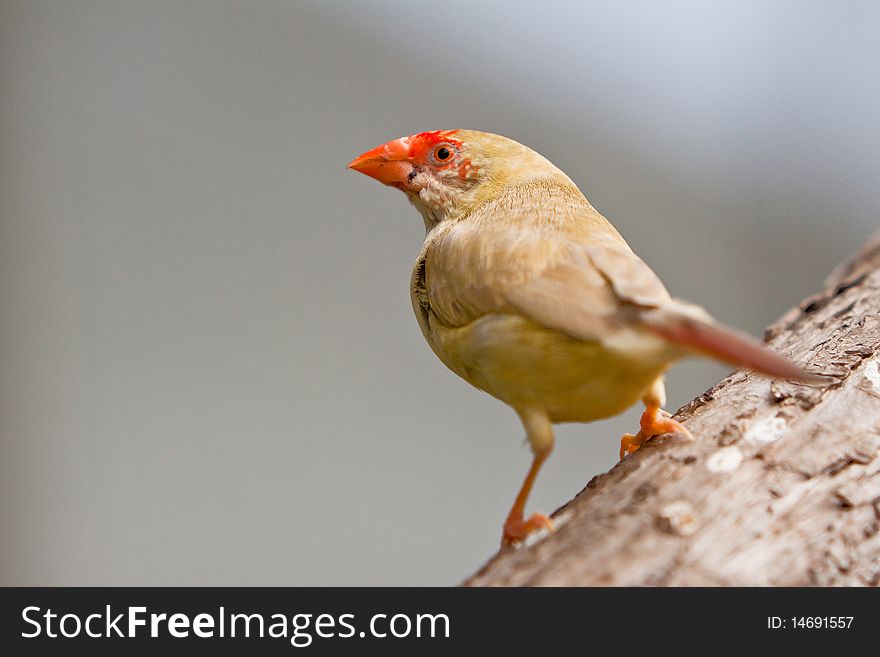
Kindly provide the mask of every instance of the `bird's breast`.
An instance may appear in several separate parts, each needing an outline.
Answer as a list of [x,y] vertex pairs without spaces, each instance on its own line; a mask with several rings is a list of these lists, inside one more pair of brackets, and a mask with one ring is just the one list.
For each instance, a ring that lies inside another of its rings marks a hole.
[[626,352],[598,341],[580,341],[554,330],[543,327],[515,314],[489,314],[463,327],[449,327],[440,322],[428,309],[423,330],[430,347],[447,367],[473,385],[517,409],[536,408],[546,411],[554,422],[584,422],[616,415],[638,401],[658,376],[677,358],[663,341],[647,334],[640,336],[635,333],[625,336]]

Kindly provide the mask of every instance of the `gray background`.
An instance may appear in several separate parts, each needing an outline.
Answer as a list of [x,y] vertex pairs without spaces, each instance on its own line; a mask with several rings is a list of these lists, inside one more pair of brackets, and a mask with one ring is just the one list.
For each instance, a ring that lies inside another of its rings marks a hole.
[[[754,333],[818,286],[830,269],[874,229],[879,211],[880,11],[874,3],[724,2],[444,3],[25,1],[0,3],[0,410],[0,584],[453,584],[471,572],[496,548],[501,522],[530,460],[515,414],[446,371],[424,344],[408,305],[408,272],[423,235],[421,221],[402,196],[344,168],[351,157],[390,138],[427,129],[465,127],[498,132],[527,143],[567,171],[676,294],[704,305],[720,318]],[[615,461],[619,435],[637,423],[635,410],[611,421],[562,427],[556,452],[537,483],[530,508],[551,511]],[[688,363],[669,376],[671,408],[699,394],[727,371],[712,364]]]

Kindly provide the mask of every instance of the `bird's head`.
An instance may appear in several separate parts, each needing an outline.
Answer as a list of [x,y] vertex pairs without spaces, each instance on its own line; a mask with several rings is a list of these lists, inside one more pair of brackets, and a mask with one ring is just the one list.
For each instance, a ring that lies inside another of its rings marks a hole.
[[464,216],[485,201],[495,197],[505,188],[541,179],[556,179],[572,184],[568,177],[539,154],[513,140],[495,134],[466,130],[438,130],[415,134],[390,141],[366,152],[353,160],[348,166],[385,184],[402,190],[421,213],[428,229],[445,219]]

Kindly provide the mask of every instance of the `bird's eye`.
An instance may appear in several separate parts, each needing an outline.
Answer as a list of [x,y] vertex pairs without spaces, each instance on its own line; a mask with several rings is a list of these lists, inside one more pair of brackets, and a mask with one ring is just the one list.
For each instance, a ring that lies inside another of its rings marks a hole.
[[450,161],[454,154],[453,147],[447,144],[440,144],[433,149],[432,156],[433,160],[438,163],[444,163]]

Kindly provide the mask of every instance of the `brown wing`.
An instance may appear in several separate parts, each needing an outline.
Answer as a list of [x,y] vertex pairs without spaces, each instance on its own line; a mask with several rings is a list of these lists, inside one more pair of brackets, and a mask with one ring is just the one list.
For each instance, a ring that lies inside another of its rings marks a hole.
[[516,311],[537,323],[583,340],[599,339],[632,316],[637,307],[655,307],[669,301],[669,295],[655,274],[632,252],[613,227],[575,190],[542,187],[507,191],[517,198],[505,198],[486,206],[463,221],[437,228],[426,244],[424,278],[426,300],[435,316],[447,326],[463,326],[488,313]]

